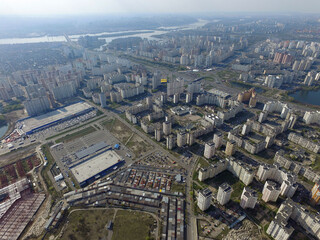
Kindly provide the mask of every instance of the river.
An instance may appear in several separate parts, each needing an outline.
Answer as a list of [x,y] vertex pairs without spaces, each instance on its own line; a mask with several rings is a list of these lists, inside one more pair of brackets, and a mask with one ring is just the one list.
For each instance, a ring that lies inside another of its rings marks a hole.
[[295,92],[291,94],[289,94],[289,96],[294,98],[297,101],[303,103],[309,104],[316,105],[320,106],[320,89],[316,89],[318,90],[300,90]]
[[8,125],[6,125],[1,127],[0,128],[0,138],[2,138],[6,133],[8,129]]
[[[96,36],[98,37],[103,35],[112,34],[124,34],[121,36],[100,37],[101,39],[105,39],[107,43],[111,42],[113,39],[129,37],[137,37],[146,38],[151,40],[156,39],[151,36],[156,35],[164,34],[171,31],[180,30],[184,30],[195,29],[203,26],[209,22],[208,20],[198,19],[198,21],[194,23],[186,25],[167,28],[159,28],[155,30],[131,30],[127,31],[109,32],[104,32],[92,34],[69,35],[68,37],[73,41],[77,41],[79,37],[84,36]],[[6,38],[0,39],[0,45],[7,44],[19,44],[30,43],[53,42],[67,42],[65,36],[40,36],[42,37],[19,38]],[[136,32],[138,33],[132,35],[132,32]],[[131,34],[126,35],[126,33],[131,33]]]

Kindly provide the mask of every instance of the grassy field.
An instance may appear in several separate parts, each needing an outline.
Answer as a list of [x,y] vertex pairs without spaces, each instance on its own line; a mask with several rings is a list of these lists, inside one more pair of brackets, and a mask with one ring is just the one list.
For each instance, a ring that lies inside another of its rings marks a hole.
[[105,239],[108,233],[108,231],[106,227],[109,221],[112,220],[114,214],[114,210],[110,209],[104,210],[99,209],[94,210],[76,211],[70,214],[68,218],[69,222],[66,229],[62,235],[61,239],[66,240],[85,240],[90,239],[94,240]]
[[198,163],[202,166],[200,167],[205,167],[203,168],[208,167],[210,166],[209,162],[205,159],[201,157],[200,156]]
[[171,191],[174,192],[178,192],[185,193],[185,185],[174,182],[171,187]]
[[92,126],[90,126],[77,132],[75,132],[71,134],[69,134],[63,137],[56,140],[56,143],[65,142],[69,142],[85,135],[87,135],[91,133],[96,131],[96,129]]
[[114,224],[112,240],[138,240],[155,239],[155,236],[151,233],[154,227],[154,223],[155,219],[151,215],[139,212],[121,210],[117,212]]

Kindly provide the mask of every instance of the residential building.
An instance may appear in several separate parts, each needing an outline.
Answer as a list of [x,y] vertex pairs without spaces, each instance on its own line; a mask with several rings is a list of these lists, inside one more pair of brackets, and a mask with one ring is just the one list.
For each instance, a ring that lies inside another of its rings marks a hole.
[[220,185],[218,190],[217,197],[217,201],[222,205],[224,205],[229,202],[229,201],[231,197],[232,189],[230,185],[226,183],[224,183]]
[[198,192],[197,204],[199,208],[203,211],[207,210],[210,206],[211,205],[212,193],[208,188],[207,188]]
[[255,206],[258,198],[257,192],[254,190],[248,187],[245,187],[243,190],[241,197],[240,206],[245,209],[248,208],[252,208],[252,210]]

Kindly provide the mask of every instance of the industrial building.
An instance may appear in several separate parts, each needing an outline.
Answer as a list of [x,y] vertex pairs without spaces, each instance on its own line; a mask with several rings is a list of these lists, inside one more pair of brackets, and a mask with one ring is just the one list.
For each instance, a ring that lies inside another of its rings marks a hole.
[[86,102],[77,102],[79,103],[72,104],[64,107],[58,108],[53,111],[38,116],[25,118],[18,121],[17,124],[17,128],[21,129],[26,135],[28,135],[44,129],[58,124],[65,121],[87,113],[95,109]]
[[[73,174],[81,187],[87,186],[87,185],[104,176],[111,170],[122,163],[121,157],[114,151],[109,148],[109,149],[91,157],[86,160],[79,163],[71,168]],[[81,156],[89,154],[80,153]]]
[[14,240],[19,238],[24,230],[32,219],[41,205],[45,198],[45,194],[33,193],[30,187],[30,182],[26,177],[16,182],[1,189],[0,190],[0,239],[7,239]]

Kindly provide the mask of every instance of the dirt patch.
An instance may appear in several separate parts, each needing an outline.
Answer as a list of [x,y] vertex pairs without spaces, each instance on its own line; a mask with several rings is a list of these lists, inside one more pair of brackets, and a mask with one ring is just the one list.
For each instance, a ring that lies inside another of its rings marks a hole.
[[134,134],[131,138],[127,144],[127,147],[131,149],[138,158],[139,155],[143,155],[146,152],[152,149],[152,146],[145,141],[140,137],[138,135]]
[[126,143],[129,138],[132,134],[132,132],[128,127],[118,120],[116,119],[108,119],[110,120],[103,121],[101,124],[104,128],[108,130],[118,139],[124,144]]

